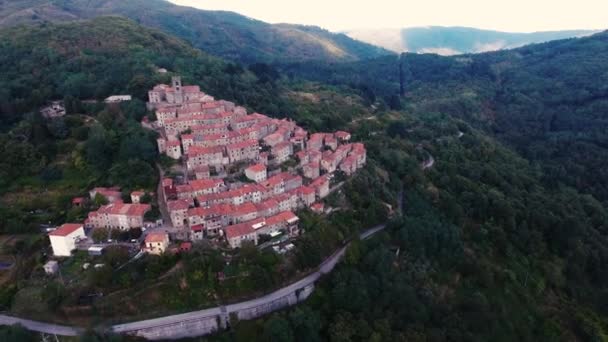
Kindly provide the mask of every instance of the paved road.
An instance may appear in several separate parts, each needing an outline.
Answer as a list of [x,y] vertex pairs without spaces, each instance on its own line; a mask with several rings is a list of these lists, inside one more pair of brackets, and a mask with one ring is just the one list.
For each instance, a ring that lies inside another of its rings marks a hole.
[[173,226],[170,218],[170,214],[166,205],[165,198],[164,189],[162,185],[162,181],[164,177],[164,172],[159,164],[155,164],[159,173],[159,182],[157,186],[157,193],[158,205],[164,224],[166,225]]
[[433,156],[429,153],[427,151],[428,157],[422,164],[422,169],[425,170],[432,168],[434,166],[435,160]]
[[0,325],[12,325],[19,324],[28,329],[34,331],[44,333],[57,335],[64,336],[77,336],[84,332],[84,329],[80,328],[66,326],[46,323],[23,319],[18,318],[10,316],[0,314]]
[[[256,307],[266,303],[271,303],[309,285],[314,284],[323,275],[331,272],[344,254],[348,246],[345,246],[338,250],[324,261],[318,268],[318,270],[299,280],[293,283],[267,295],[254,299],[225,306],[220,306],[208,309],[135,322],[116,325],[111,328],[112,332],[122,333],[149,328],[154,328],[161,327],[178,323],[192,321],[207,317],[217,317],[223,313],[228,314],[252,307]],[[22,319],[4,315],[0,315],[0,325],[9,325],[20,324],[30,330],[39,332],[64,336],[77,336],[85,330],[81,328],[65,326]],[[384,229],[387,225],[383,224],[371,228],[360,234],[360,239],[364,240]]]
[[[174,324],[182,322],[191,321],[207,317],[220,315],[222,308],[229,314],[235,312],[273,302],[309,285],[314,284],[323,275],[331,272],[344,254],[348,246],[344,246],[329,257],[319,266],[318,270],[312,273],[300,280],[267,295],[250,300],[229,305],[181,314],[168,316],[147,320],[117,325],[113,326],[112,330],[117,333],[123,333],[143,329],[160,327]],[[386,225],[382,224],[369,229],[364,232],[360,235],[360,239],[364,240],[384,229]]]

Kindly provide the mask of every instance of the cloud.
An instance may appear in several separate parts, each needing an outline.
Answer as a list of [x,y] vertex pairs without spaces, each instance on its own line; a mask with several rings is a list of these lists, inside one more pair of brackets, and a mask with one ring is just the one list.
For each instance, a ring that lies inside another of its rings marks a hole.
[[501,40],[489,43],[478,43],[480,42],[475,43],[473,48],[473,52],[478,53],[496,51],[503,49],[508,47],[506,42],[502,40]]
[[462,54],[462,52],[448,47],[440,47],[434,48],[430,47],[428,48],[424,48],[419,50],[418,52],[421,53],[429,53],[436,54],[444,56],[450,56],[455,55]]

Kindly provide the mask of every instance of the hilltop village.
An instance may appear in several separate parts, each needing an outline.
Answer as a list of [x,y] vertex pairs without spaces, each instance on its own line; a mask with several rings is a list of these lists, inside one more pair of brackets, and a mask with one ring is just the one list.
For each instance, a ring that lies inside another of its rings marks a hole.
[[[295,212],[307,208],[322,215],[325,211],[323,199],[366,163],[366,150],[362,143],[351,142],[351,135],[344,131],[311,134],[288,119],[274,119],[259,113],[247,113],[246,109],[226,100],[217,100],[201,91],[199,86],[183,86],[180,77],[172,77],[172,85],[159,84],[149,91],[148,110],[155,112],[156,120],[143,119],[142,125],[159,133],[157,144],[159,152],[174,160],[171,175],[161,177],[157,195],[136,190],[130,194],[130,203],[125,203],[119,188],[94,188],[89,193],[89,198],[74,198],[73,205],[78,206],[87,201],[96,201],[101,198],[104,204],[89,213],[84,224],[68,223],[49,233],[55,256],[68,256],[84,241],[92,242],[86,232],[95,229],[119,229],[124,231],[145,226],[141,251],[160,255],[169,250],[172,241],[182,242],[177,249],[186,249],[193,241],[207,240],[238,249],[246,240],[256,245],[280,237],[285,241],[299,236],[299,219]],[[142,203],[143,197],[155,195],[166,219],[145,223],[145,216],[151,209],[150,204]]]
[[184,177],[180,185],[172,178],[162,179],[163,198],[170,214],[172,227],[184,230],[184,235],[192,240],[223,237],[230,247],[240,247],[243,241],[251,241],[256,245],[261,235],[271,236],[284,232],[290,236],[298,235],[298,218],[293,211],[307,207],[319,213],[323,212],[322,199],[329,195],[334,173],[338,171],[350,176],[367,162],[364,144],[351,142],[350,134],[343,131],[311,134],[288,119],[274,119],[259,113],[248,114],[246,109],[224,100],[217,100],[201,91],[198,86],[182,86],[180,77],[173,77],[171,86],[159,85],[149,92],[149,109],[155,109],[157,120],[151,124],[161,135],[157,141],[159,151],[174,159],[181,159],[184,163]]

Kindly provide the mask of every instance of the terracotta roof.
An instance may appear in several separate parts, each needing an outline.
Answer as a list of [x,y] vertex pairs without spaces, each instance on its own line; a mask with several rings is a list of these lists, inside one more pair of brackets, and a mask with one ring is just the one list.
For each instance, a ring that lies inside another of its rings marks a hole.
[[321,186],[324,183],[328,181],[326,174],[315,179],[311,182],[310,186],[315,187]]
[[66,223],[61,226],[57,229],[53,231],[48,234],[50,236],[62,236],[64,237],[69,235],[79,229],[83,227],[83,224],[77,223]]
[[279,204],[276,199],[271,198],[263,202],[256,204],[256,208],[260,211],[269,210],[274,208],[278,208]]
[[195,85],[190,85],[188,86],[183,86],[182,88],[184,92],[189,93],[195,93],[200,92],[200,87]]
[[255,140],[248,140],[240,142],[239,142],[227,145],[227,149],[230,150],[238,149],[242,149],[250,147],[256,147],[258,146],[258,142]]
[[318,202],[311,205],[311,209],[314,211],[322,211],[324,209],[324,205],[325,204]]
[[169,211],[184,210],[188,209],[189,207],[189,202],[186,200],[176,200],[172,201],[167,201],[167,206],[169,210]]
[[335,133],[335,137],[339,139],[348,139],[350,137],[350,133],[349,133],[345,131],[336,131]]
[[195,216],[206,217],[225,216],[229,215],[235,211],[234,206],[227,204],[219,204],[208,207],[204,208],[203,207],[191,208],[188,211],[188,217]]
[[242,215],[249,214],[254,212],[258,212],[256,207],[253,203],[249,202],[248,202],[235,207],[234,214],[237,215]]
[[291,143],[289,142],[284,141],[284,142],[279,143],[272,147],[273,151],[275,150],[279,150],[285,148],[287,148],[291,146]]
[[254,172],[261,172],[266,171],[266,166],[263,164],[256,164],[247,168],[247,170]]
[[80,204],[84,202],[85,200],[85,198],[83,197],[76,197],[72,199],[72,203],[75,204]]
[[308,195],[316,193],[314,192],[316,191],[312,188],[307,186],[302,186],[295,189],[300,193],[304,195]]
[[224,183],[223,179],[201,179],[199,180],[194,180],[190,181],[190,186],[191,186],[193,190],[199,190],[212,188],[224,185]]
[[145,239],[145,242],[148,243],[164,242],[164,241],[168,240],[168,238],[167,233],[163,232],[154,232],[149,234],[148,234]]
[[226,227],[224,228],[225,234],[227,239],[230,239],[241,236],[254,233],[255,232],[254,225],[265,222],[263,218],[260,218],[243,223]]
[[290,223],[298,220],[299,219],[293,212],[289,211],[285,211],[276,215],[266,218],[266,224],[268,225],[272,225],[283,222],[287,222]]
[[214,101],[212,102],[204,103],[202,106],[203,109],[210,109],[217,108],[223,106],[222,102]]
[[103,206],[98,209],[97,213],[102,213],[116,215],[138,216],[142,216],[152,207],[148,204],[131,204],[119,203],[116,203]]
[[191,156],[203,154],[216,154],[223,153],[223,147],[219,146],[207,147],[194,146],[190,146],[186,155]]

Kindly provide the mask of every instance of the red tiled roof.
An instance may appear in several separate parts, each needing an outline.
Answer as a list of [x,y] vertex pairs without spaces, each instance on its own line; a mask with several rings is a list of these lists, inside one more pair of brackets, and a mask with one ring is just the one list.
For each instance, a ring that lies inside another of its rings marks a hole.
[[147,243],[151,243],[162,242],[166,241],[168,237],[166,232],[154,232],[149,234],[148,234],[145,239],[146,244]]
[[186,200],[176,200],[172,201],[167,201],[167,206],[169,210],[169,211],[184,210],[188,209],[189,207],[189,202]]
[[202,106],[203,109],[210,109],[217,108],[224,105],[222,103],[217,101],[213,101],[213,102],[204,103]]
[[57,229],[53,231],[48,234],[50,236],[62,236],[64,237],[69,235],[79,229],[83,227],[83,224],[77,223],[66,223],[61,226]]
[[219,146],[207,147],[194,146],[190,146],[188,150],[188,156],[191,156],[205,154],[216,154],[223,153],[223,147]]
[[227,149],[229,150],[242,149],[255,146],[258,146],[258,142],[255,140],[248,140],[240,142],[239,142],[227,145]]
[[275,150],[279,150],[290,147],[291,145],[291,143],[286,141],[277,144],[271,149]]
[[323,210],[324,206],[324,204],[319,202],[318,202],[311,205],[311,209],[314,211],[319,211]]
[[190,185],[194,191],[212,188],[224,185],[224,183],[223,179],[199,179],[201,180],[196,180],[190,181]]
[[312,188],[307,186],[302,186],[297,188],[298,192],[304,195],[308,195],[316,193],[314,192],[316,191]]
[[336,131],[335,134],[336,138],[341,139],[348,139],[346,138],[350,137],[350,133],[349,133],[345,131]]
[[287,222],[291,221],[298,220],[298,218],[293,212],[289,211],[285,211],[276,215],[266,218],[266,224],[268,225],[272,225],[283,222]]
[[195,232],[199,232],[203,230],[203,226],[201,225],[195,225],[191,227],[191,230]]
[[142,216],[148,211],[152,208],[149,204],[126,204],[128,207],[127,211],[127,215],[132,216]]
[[249,202],[248,202],[235,207],[234,214],[237,215],[242,215],[249,214],[254,212],[258,212],[256,207],[253,203]]
[[188,86],[183,86],[182,88],[184,92],[189,93],[195,93],[200,92],[200,87],[195,85],[190,85]]
[[264,222],[264,218],[260,218],[243,223],[226,227],[224,228],[225,234],[227,239],[231,239],[237,237],[253,233],[255,232],[254,225]]
[[247,170],[254,172],[262,172],[266,170],[266,166],[263,164],[256,164],[247,168]]

